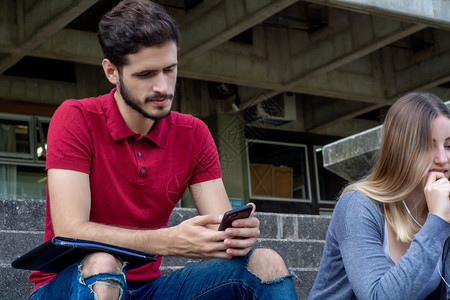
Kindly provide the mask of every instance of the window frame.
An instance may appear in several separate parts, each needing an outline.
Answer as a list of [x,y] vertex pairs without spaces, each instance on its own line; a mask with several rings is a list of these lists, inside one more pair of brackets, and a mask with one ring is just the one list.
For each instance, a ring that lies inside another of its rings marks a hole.
[[[44,145],[43,150],[45,152],[45,145],[47,141],[46,134],[43,129],[38,132],[38,128],[44,128],[45,123],[50,123],[51,118],[42,116],[17,114],[4,113],[0,113],[0,118],[3,120],[10,120],[22,122],[23,121],[28,124],[28,136],[27,140],[29,144],[29,153],[16,153],[1,151],[0,154],[0,166],[13,166],[16,170],[16,176],[18,176],[20,167],[31,167],[32,169],[37,171],[36,174],[41,174],[41,170],[44,177],[41,179],[46,181],[46,157],[40,159],[37,152],[38,140]],[[16,197],[21,193],[16,189],[17,185],[26,184],[26,181],[22,181],[17,177],[15,180],[15,191],[9,191],[7,196]],[[40,197],[35,199],[45,199],[45,197],[38,196]],[[38,135],[41,137],[38,139]],[[31,171],[32,173],[36,172]]]
[[[36,156],[35,158],[36,162],[43,162],[45,165],[47,152],[45,145],[47,144],[47,136],[45,135],[43,130],[38,131],[37,133],[37,128],[43,128],[42,124],[46,123],[50,124],[51,117],[35,116],[35,130],[36,134],[35,139],[36,139],[35,144],[35,149],[34,153]],[[43,152],[45,159],[41,160],[38,158],[37,153],[37,146],[38,144],[37,139],[38,135],[39,135],[42,142],[44,143]],[[48,131],[47,134],[48,136]]]
[[[37,155],[38,134],[40,135],[40,139],[43,141],[44,145],[47,143],[47,139],[43,131],[37,132],[37,127],[42,128],[42,124],[50,123],[51,117],[38,116],[30,115],[14,114],[6,113],[0,113],[0,119],[12,120],[17,121],[27,121],[29,130],[28,139],[30,147],[30,152],[26,153],[16,153],[0,151],[0,164],[11,165],[38,166],[45,166],[46,160],[39,159]],[[43,150],[46,156],[46,150],[43,146]]]
[[35,131],[36,129],[33,116],[14,114],[0,113],[0,119],[18,121],[24,121],[28,123],[28,135],[29,149],[30,149],[28,153],[16,153],[10,152],[0,151],[0,161],[23,161],[21,160],[33,161],[35,157],[34,156],[33,150],[35,147]]
[[[303,144],[291,143],[274,141],[254,139],[245,139],[246,160],[246,164],[248,191],[248,195],[250,199],[261,200],[274,201],[291,202],[295,202],[306,203],[311,204],[313,199],[312,194],[310,173],[308,155],[308,150],[307,145]],[[269,196],[253,195],[251,184],[250,162],[249,147],[249,143],[257,143],[264,144],[279,145],[296,147],[303,148],[306,174],[305,175],[306,179],[306,183],[308,190],[308,198],[304,199],[292,198],[277,197]]]

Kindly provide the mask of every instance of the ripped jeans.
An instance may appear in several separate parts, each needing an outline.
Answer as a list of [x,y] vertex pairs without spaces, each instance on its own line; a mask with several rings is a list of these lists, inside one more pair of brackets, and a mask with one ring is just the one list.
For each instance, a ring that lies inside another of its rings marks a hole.
[[36,290],[30,295],[29,300],[46,299],[97,299],[92,289],[93,285],[100,281],[100,284],[105,284],[105,280],[113,280],[121,290],[120,300],[141,299],[210,299],[218,300],[225,299],[297,299],[293,283],[294,273],[271,281],[263,281],[255,275],[248,271],[247,266],[252,250],[246,256],[233,258],[229,260],[221,259],[214,259],[188,263],[184,268],[148,281],[126,281],[125,271],[118,273],[100,273],[92,276],[82,277],[80,268],[82,261],[71,266],[62,271],[50,282]]

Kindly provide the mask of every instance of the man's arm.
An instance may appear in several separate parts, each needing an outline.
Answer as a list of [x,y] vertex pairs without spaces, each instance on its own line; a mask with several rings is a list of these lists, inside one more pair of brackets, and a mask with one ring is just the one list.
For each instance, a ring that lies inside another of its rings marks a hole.
[[[228,248],[224,245],[225,233],[214,230],[208,229],[207,226],[220,223],[221,216],[216,214],[209,214],[205,216],[199,216],[185,221],[178,225],[173,227],[154,230],[142,230],[130,229],[95,223],[89,220],[91,205],[89,175],[81,172],[61,169],[48,169],[48,184],[50,203],[50,208],[54,235],[97,241],[135,249],[159,255],[171,255],[195,258],[211,258],[216,257],[227,258],[231,257],[224,251]],[[206,208],[201,210],[209,212],[210,208]]]
[[[91,205],[91,201],[89,175],[85,173],[70,170],[58,169],[48,169],[48,184],[51,216],[54,233],[57,236],[61,236],[91,240],[113,244],[159,254],[164,254],[162,250],[156,247],[162,243],[157,243],[147,244],[149,238],[147,232],[143,230],[133,230],[90,222],[89,220]],[[152,236],[155,241],[158,237],[156,232]]]
[[189,186],[189,190],[192,198],[197,209],[200,215],[215,214],[223,214],[227,211],[232,209],[230,202],[223,183],[221,178],[194,184]]
[[[231,205],[228,198],[222,179],[216,179],[208,181],[190,185],[190,192],[197,209],[201,215],[216,214],[222,214],[231,209]],[[225,238],[223,239],[223,243],[226,247],[226,253],[230,256],[242,256],[248,253],[255,244],[260,233],[259,228],[259,220],[253,216],[256,207],[253,203],[254,208],[251,215],[249,218],[237,220],[232,223],[233,227],[225,230]],[[217,230],[218,226],[216,225],[210,225],[210,229]]]

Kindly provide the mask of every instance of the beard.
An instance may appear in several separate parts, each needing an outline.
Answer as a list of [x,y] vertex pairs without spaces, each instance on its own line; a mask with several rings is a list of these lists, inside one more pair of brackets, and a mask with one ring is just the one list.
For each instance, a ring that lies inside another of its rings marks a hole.
[[[171,105],[167,108],[158,106],[155,107],[156,111],[154,112],[148,112],[143,109],[141,104],[137,98],[133,96],[127,88],[122,79],[122,75],[119,75],[119,90],[121,95],[123,99],[126,104],[146,118],[156,121],[165,118],[170,114],[171,110]],[[173,94],[165,94],[155,93],[154,95],[148,96],[144,99],[144,103],[154,100],[156,100],[164,98],[168,99],[173,100],[174,96]]]

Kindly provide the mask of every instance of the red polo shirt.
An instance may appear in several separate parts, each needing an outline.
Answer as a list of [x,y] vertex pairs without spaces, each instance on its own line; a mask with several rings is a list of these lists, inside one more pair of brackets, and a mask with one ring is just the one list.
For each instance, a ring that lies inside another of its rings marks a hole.
[[[47,153],[47,169],[55,168],[79,171],[90,175],[91,198],[91,209],[90,220],[94,222],[132,228],[156,229],[167,226],[168,220],[174,207],[183,194],[188,185],[219,178],[221,174],[217,150],[207,126],[201,121],[193,116],[172,112],[167,118],[157,121],[153,129],[145,137],[135,133],[126,126],[115,102],[113,89],[109,94],[80,100],[67,100],[57,110],[52,118],[48,134]],[[127,272],[127,280],[141,280],[154,278],[161,275],[159,270],[160,258],[158,261]],[[30,281],[35,283],[35,289],[50,281],[57,274],[35,271],[30,276]],[[45,240],[54,237],[49,210],[48,193],[45,230]]]

